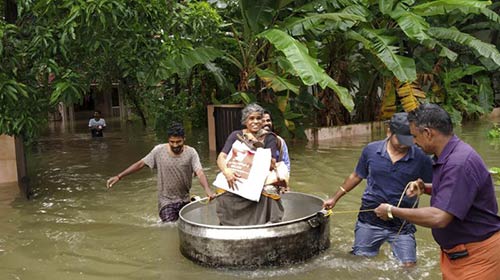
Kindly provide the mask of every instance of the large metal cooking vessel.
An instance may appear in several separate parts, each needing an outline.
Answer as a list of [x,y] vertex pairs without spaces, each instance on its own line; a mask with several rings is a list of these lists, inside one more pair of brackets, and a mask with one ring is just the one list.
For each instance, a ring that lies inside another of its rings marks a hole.
[[183,255],[189,259],[200,264],[213,267],[248,267],[280,265],[304,261],[329,247],[329,220],[322,210],[323,200],[315,196],[294,192],[282,194],[282,200],[285,211],[283,221],[279,223],[249,226],[220,226],[215,211],[215,203],[205,204],[206,200],[196,201],[185,206],[180,212],[180,218],[178,224],[178,229],[180,240],[180,249]]

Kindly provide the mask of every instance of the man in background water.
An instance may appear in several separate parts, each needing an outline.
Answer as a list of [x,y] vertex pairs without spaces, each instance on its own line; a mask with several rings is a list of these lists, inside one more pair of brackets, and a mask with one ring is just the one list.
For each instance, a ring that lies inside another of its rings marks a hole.
[[105,121],[101,116],[101,112],[99,111],[95,111],[94,114],[94,118],[89,119],[89,123],[88,126],[91,132],[92,137],[103,137],[103,130],[106,126],[106,122]]

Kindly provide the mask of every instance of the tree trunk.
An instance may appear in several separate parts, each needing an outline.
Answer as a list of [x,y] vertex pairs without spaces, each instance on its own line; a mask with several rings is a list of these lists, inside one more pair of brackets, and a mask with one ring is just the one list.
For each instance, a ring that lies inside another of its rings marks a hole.
[[202,99],[204,103],[204,107],[206,108],[206,107],[209,103],[210,98],[207,95],[207,87],[205,75],[201,74],[200,77],[200,92]]
[[174,77],[174,95],[177,96],[179,95],[181,89],[180,88],[180,78],[178,74],[175,74]]
[[147,123],[145,115],[142,109],[141,108],[140,103],[136,95],[135,94],[130,92],[127,82],[125,79],[122,79],[123,89],[124,96],[127,96],[134,106],[135,109],[137,113],[141,119],[142,123],[144,127],[147,127]]
[[137,112],[141,119],[142,123],[144,127],[147,127],[147,123],[144,112],[143,111],[140,106],[137,96],[134,94],[129,94],[129,96],[136,109]]
[[24,141],[22,136],[16,136],[15,139],[16,161],[18,178],[18,186],[20,190],[21,195],[27,199],[31,198],[33,194],[32,188],[30,184],[30,179],[28,175],[27,169],[27,165]]
[[17,20],[17,4],[15,0],[4,0],[4,15],[6,22],[11,24],[15,24]]
[[247,92],[249,88],[248,77],[248,73],[247,69],[242,69],[240,72],[240,80],[238,84],[237,90],[240,92]]
[[355,102],[356,106],[356,122],[367,122],[376,120],[378,113],[380,105],[380,100],[377,93],[378,89],[377,87],[378,75],[373,75],[370,81],[369,86],[367,89],[367,95],[361,96],[361,99]]
[[[32,196],[32,189],[30,184],[30,180],[27,174],[28,174],[26,161],[25,146],[22,136],[19,135],[15,137],[15,144],[16,160],[18,179],[18,186],[20,190],[21,195],[27,199],[30,199]],[[4,16],[7,23],[12,24],[16,24],[17,20],[17,4],[15,0],[4,0]]]

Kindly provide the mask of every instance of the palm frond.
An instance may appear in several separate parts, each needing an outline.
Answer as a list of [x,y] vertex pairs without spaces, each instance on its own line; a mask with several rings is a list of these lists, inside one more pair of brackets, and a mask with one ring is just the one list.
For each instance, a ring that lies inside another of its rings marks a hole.
[[317,60],[309,55],[308,49],[301,43],[283,31],[276,29],[269,29],[259,34],[258,37],[267,39],[277,49],[283,53],[286,58],[290,63],[290,65],[305,85],[313,85],[318,84],[323,88],[329,87],[333,89],[338,96],[345,108],[350,111],[354,108],[352,97],[348,92],[346,88],[340,86],[329,76],[325,73],[324,69],[320,67]]
[[482,11],[480,10],[485,8],[489,5],[491,5],[491,1],[462,0],[437,0],[414,6],[411,9],[411,11],[419,15],[424,16],[428,16],[445,15],[450,13],[455,10],[457,10],[465,14],[478,14]]
[[426,94],[422,90],[418,84],[414,83],[409,83],[407,82],[398,87],[397,91],[399,98],[400,96],[400,101],[405,111],[409,112],[417,108],[420,104],[419,99],[426,99]]
[[288,90],[293,92],[296,94],[300,93],[299,92],[299,86],[296,85],[289,81],[285,78],[278,75],[276,73],[269,69],[262,70],[262,69],[257,68],[256,73],[259,77],[265,84],[267,88],[271,88],[274,92],[278,92]]
[[379,119],[384,120],[391,118],[391,117],[396,111],[396,93],[392,79],[386,79],[384,89],[384,93],[382,98]]
[[292,18],[285,23],[284,27],[288,30],[294,35],[301,35],[305,34],[305,31],[310,30],[317,28],[322,24],[326,22],[336,22],[351,23],[347,25],[353,26],[357,22],[365,22],[366,18],[360,15],[344,12],[339,13],[331,13],[315,14],[309,15],[303,18]]
[[481,56],[490,59],[500,67],[500,54],[497,48],[493,45],[482,41],[466,33],[461,32],[455,28],[441,28],[435,27],[433,28],[429,28],[429,34],[435,38],[442,39],[451,40],[461,44],[469,47],[475,51]]
[[483,8],[482,10],[481,8],[481,13],[486,16],[489,20],[496,23],[500,23],[500,16],[495,12],[487,8]]
[[468,31],[487,30],[500,30],[500,24],[495,22],[478,22],[476,23],[472,23],[460,29],[463,31]]
[[398,9],[398,10],[390,14],[391,17],[396,20],[399,26],[406,35],[411,39],[426,43],[430,43],[434,40],[427,34],[427,32],[429,25],[423,17],[411,12],[402,9]]
[[223,89],[227,89],[228,91],[233,92],[235,91],[234,85],[227,80],[221,68],[217,67],[214,63],[210,62],[208,62],[204,64],[205,68],[212,74],[218,86]]
[[359,40],[367,49],[375,54],[381,61],[394,75],[399,80],[405,82],[411,82],[417,79],[415,61],[411,58],[398,55],[399,48],[391,44],[398,41],[398,38],[384,35],[382,30],[365,29],[360,30],[357,36],[354,31],[347,34],[353,39]]
[[182,50],[182,51],[169,57],[165,62],[165,64],[168,69],[169,75],[177,73],[184,73],[190,70],[196,65],[200,64],[204,64],[211,61],[224,55],[222,51],[219,50],[212,47],[201,47],[199,48]]

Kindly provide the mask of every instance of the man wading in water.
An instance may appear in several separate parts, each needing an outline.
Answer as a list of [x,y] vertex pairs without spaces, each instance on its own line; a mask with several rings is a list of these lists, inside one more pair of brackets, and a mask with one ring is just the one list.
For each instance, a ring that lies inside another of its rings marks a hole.
[[[416,243],[414,234],[416,230],[415,226],[398,218],[391,218],[386,221],[379,219],[372,210],[382,203],[398,204],[401,196],[408,182],[421,178],[431,181],[432,167],[431,159],[417,147],[413,145],[413,139],[411,135],[406,113],[396,113],[391,119],[386,139],[370,143],[364,148],[355,170],[343,183],[333,197],[325,201],[324,208],[329,209],[334,207],[340,198],[357,186],[363,179],[367,179],[367,185],[362,197],[360,212],[355,228],[355,238],[352,253],[356,255],[372,257],[377,255],[382,244],[386,241],[390,244],[394,256],[405,266],[413,266],[416,262]],[[415,198],[404,197],[399,206],[409,208],[413,206]]]
[[164,222],[172,222],[178,219],[180,209],[190,202],[189,192],[192,185],[192,177],[194,172],[207,195],[212,199],[215,195],[211,190],[201,165],[198,154],[194,148],[184,145],[185,138],[183,126],[175,122],[168,130],[168,143],[155,146],[153,150],[142,159],[131,165],[116,176],[112,177],[107,180],[107,187],[110,188],[124,177],[140,170],[146,165],[153,169],[157,169],[158,206],[160,219]]

